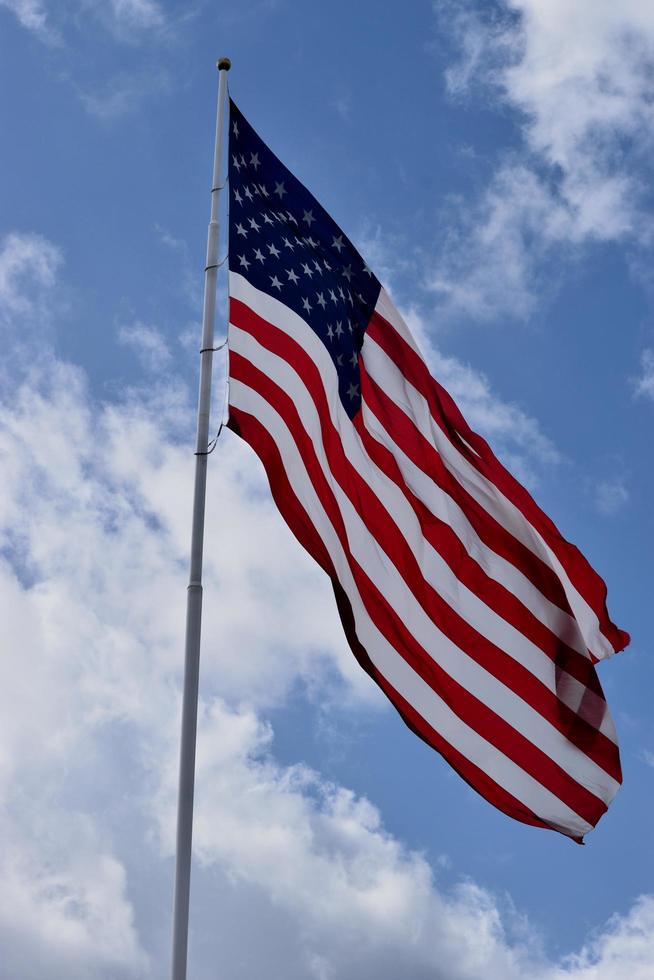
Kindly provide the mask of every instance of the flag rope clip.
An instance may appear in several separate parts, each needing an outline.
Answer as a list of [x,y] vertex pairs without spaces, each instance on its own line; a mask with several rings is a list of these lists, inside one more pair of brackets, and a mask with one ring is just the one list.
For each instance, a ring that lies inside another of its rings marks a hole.
[[202,354],[209,351],[214,352],[218,351],[224,348],[227,344],[227,338],[222,343],[217,346],[213,347],[208,347],[200,349],[199,353]]
[[214,450],[216,446],[218,440],[224,426],[224,423],[221,422],[218,430],[216,435],[209,445],[209,448],[205,451],[198,451],[194,452],[194,456],[207,456],[211,454]]
[[[224,426],[224,422],[221,422],[215,437],[209,444],[207,451],[197,451],[193,454],[196,456],[207,456],[213,452]],[[209,347],[200,349],[200,354],[211,351],[212,352],[219,351],[228,345],[228,340],[227,338],[215,347]],[[228,384],[226,384],[222,413],[224,413],[225,403],[227,399],[227,392]]]
[[228,252],[220,262],[207,265],[204,270],[205,273],[212,269],[219,269],[224,263],[228,258],[229,254]]

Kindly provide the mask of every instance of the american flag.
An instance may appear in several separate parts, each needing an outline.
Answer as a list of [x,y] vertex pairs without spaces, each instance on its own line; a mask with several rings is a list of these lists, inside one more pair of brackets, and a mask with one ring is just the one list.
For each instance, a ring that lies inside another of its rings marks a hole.
[[343,231],[262,141],[234,104],[230,102],[229,177],[230,199],[229,248],[229,426],[251,445],[264,464],[278,509],[298,539],[331,578],[342,623],[354,655],[417,734],[440,753],[471,786],[502,811],[525,823],[555,829],[579,841],[598,822],[620,785],[621,772],[616,732],[593,664],[623,648],[630,638],[607,617],[605,584],[471,428],[447,392],[432,378],[415,342],[384,288]]

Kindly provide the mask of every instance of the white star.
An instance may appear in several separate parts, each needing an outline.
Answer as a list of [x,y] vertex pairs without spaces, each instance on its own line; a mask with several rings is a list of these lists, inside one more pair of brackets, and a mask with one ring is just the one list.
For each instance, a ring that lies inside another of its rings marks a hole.
[[242,204],[243,200],[237,188],[234,192],[234,197],[236,201],[240,204]]
[[353,306],[353,301],[352,296],[349,290],[348,291],[348,299],[351,305]]
[[244,255],[242,255],[238,257],[239,259],[240,265],[246,269],[246,271],[249,267],[250,263]]
[[343,269],[343,275],[348,281],[349,282],[350,281],[352,276],[351,265],[349,265]]
[[337,361],[337,365],[340,367],[344,366],[343,365],[343,356],[342,354],[338,354],[336,359]]
[[336,336],[340,338],[344,331],[343,332],[342,322],[338,320],[336,327]]
[[294,244],[289,241],[285,236],[283,239],[283,243],[284,245],[292,250],[294,250]]
[[284,223],[288,223],[288,219],[285,213],[286,212],[277,212],[277,217],[280,222]]
[[258,232],[260,231],[260,226],[256,221],[254,218],[250,218],[249,221],[251,228]]
[[254,255],[256,260],[261,262],[262,263],[266,260],[263,254],[258,247],[255,251],[254,249]]
[[339,254],[340,254],[341,249],[344,247],[342,235],[337,238],[335,237],[333,238],[332,247],[336,248]]
[[241,153],[240,160],[241,165],[245,167],[246,165],[245,156],[242,154]]
[[264,221],[264,223],[272,225],[274,223],[273,221],[266,212],[262,212],[262,216]]
[[291,269],[287,271],[288,278],[290,282],[291,280],[294,284],[297,283],[297,282],[299,278],[292,268]]
[[269,192],[268,192],[266,187],[264,184],[260,184],[259,187],[262,195],[267,198],[269,196]]
[[318,242],[315,241],[311,238],[313,237],[309,237],[305,239],[306,243],[312,248],[314,248],[314,249],[318,247]]
[[345,295],[342,289],[339,285],[338,290],[341,300],[345,300]]
[[351,363],[353,367],[356,367],[358,363],[358,355],[356,351],[354,351],[351,358]]
[[327,335],[330,341],[331,340],[332,340],[334,336],[334,331],[332,325],[330,325],[332,324],[328,325]]
[[260,162],[258,157],[258,153],[251,153],[250,164],[254,167],[255,171],[257,170],[260,165]]
[[347,392],[348,396],[351,400],[355,398],[358,394],[359,385],[354,384],[350,384]]
[[361,293],[356,293],[357,298],[361,304],[364,304],[365,302],[363,296],[362,297]]
[[326,301],[325,301],[323,293],[322,292],[318,294],[317,295],[317,303],[324,309],[326,306]]
[[244,191],[246,197],[251,201],[253,200],[253,195],[248,186],[245,186]]
[[278,195],[281,200],[286,192],[283,182],[278,184],[276,181],[275,189],[274,193]]
[[351,334],[353,331],[353,326],[352,322],[348,319],[348,329]]
[[237,234],[242,236],[247,237],[247,232],[245,228],[239,223],[236,226]]
[[328,260],[323,259],[323,263],[325,267],[328,271],[331,271],[332,268],[327,261]]
[[287,212],[288,218],[288,220],[297,226],[298,224],[297,220],[291,212]]
[[282,284],[276,275],[271,277],[271,286],[281,291],[282,285]]
[[333,290],[329,289],[330,299],[335,303],[337,303],[337,299],[336,295]]
[[309,228],[314,221],[315,223],[315,218],[314,218],[312,210],[304,211],[302,220],[306,222]]
[[237,126],[237,121],[234,121],[233,126],[233,133],[236,138],[238,138],[239,134],[238,125]]
[[312,308],[307,298],[303,298],[302,304],[304,309],[309,313],[310,313]]
[[270,244],[267,246],[270,253],[272,255],[276,258],[279,257],[280,253],[277,249],[274,244]]
[[364,266],[364,270],[363,270],[368,276],[372,276],[372,273],[370,269],[366,263]]
[[259,186],[255,183],[252,185],[254,189],[254,194],[261,196],[261,192]]
[[318,261],[314,260],[314,266],[317,272],[321,273],[322,275],[322,269]]
[[313,271],[307,263],[303,263],[302,265],[304,273],[308,275],[310,277],[312,277],[313,273]]
[[240,173],[241,164],[237,156],[233,155],[232,159],[233,163],[233,165]]

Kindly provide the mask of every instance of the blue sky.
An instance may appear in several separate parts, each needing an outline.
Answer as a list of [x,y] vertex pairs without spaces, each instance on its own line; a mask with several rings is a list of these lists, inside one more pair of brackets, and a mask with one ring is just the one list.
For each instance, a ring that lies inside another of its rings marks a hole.
[[[0,328],[4,355],[0,373],[0,612],[3,624],[0,695],[0,937],[7,978],[152,978],[165,975],[169,954],[178,727],[199,325],[219,54],[231,56],[230,93],[263,138],[332,213],[385,283],[419,336],[434,371],[568,537],[581,547],[608,583],[610,614],[633,635],[630,649],[598,668],[621,738],[624,787],[584,848],[510,821],[479,798],[403,726],[345,648],[329,587],[274,512],[259,463],[226,431],[210,464],[190,976],[317,978],[640,980],[654,975],[654,865],[650,843],[654,752],[651,643],[654,336],[652,155],[654,12],[637,0],[501,0],[486,2],[318,4],[276,0],[184,4],[154,0],[0,0],[0,173]],[[223,363],[216,362],[215,418],[221,412]],[[226,317],[224,277],[219,284],[218,336]]]

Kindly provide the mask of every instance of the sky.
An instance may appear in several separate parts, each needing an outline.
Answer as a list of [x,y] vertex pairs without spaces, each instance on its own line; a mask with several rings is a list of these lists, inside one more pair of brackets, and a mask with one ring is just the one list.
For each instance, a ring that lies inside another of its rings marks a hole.
[[[597,668],[620,736],[625,785],[585,846],[512,821],[483,801],[404,725],[346,648],[328,581],[296,543],[273,506],[262,468],[246,445],[224,430],[209,466],[189,977],[195,980],[283,977],[288,980],[643,980],[654,975],[654,863],[651,845],[654,763],[651,639],[654,376],[654,8],[637,0],[471,0],[301,3],[296,0],[0,0],[0,623],[0,980],[133,980],[167,976],[170,951],[178,742],[202,289],[219,56],[231,57],[230,94],[269,146],[323,203],[383,281],[419,338],[433,372],[569,539],[579,546],[607,582],[611,618],[633,636],[630,648]],[[213,429],[224,407],[224,360],[215,358]],[[219,275],[217,339],[224,334],[227,312],[224,268]]]

